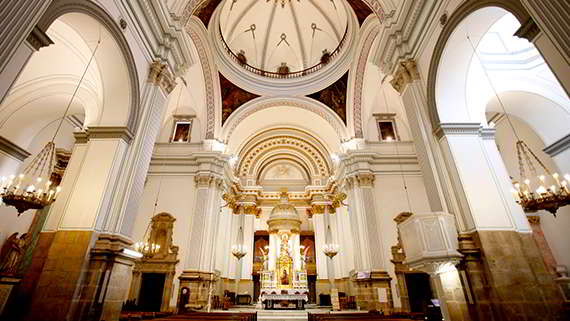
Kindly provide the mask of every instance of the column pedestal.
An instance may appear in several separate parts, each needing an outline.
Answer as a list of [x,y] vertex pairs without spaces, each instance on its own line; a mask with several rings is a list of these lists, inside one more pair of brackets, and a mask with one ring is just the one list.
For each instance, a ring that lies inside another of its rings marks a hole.
[[375,309],[379,311],[383,311],[386,314],[391,314],[393,311],[393,300],[391,288],[391,278],[387,272],[383,271],[375,271],[365,272],[351,271],[351,280],[356,291],[356,301],[361,310],[370,310]]
[[9,298],[13,288],[20,283],[21,279],[22,278],[6,275],[8,276],[0,275],[0,315],[1,315],[7,302]]
[[183,310],[188,308],[197,309],[202,309],[206,307],[208,303],[208,299],[210,288],[210,284],[215,289],[215,284],[219,278],[219,274],[215,272],[191,271],[185,271],[179,276],[180,284],[180,289],[186,288],[189,290],[188,303],[183,306],[184,302],[180,302],[178,309]]
[[[469,279],[470,293],[473,298],[469,308],[473,320],[560,320],[564,319],[562,298],[553,277],[545,265],[541,254],[532,235],[528,233],[520,233],[513,231],[478,231],[468,235],[462,234],[459,239],[466,243],[465,238],[469,236],[472,240],[469,252],[474,255],[467,254],[462,266]],[[476,253],[476,249],[480,249],[480,259]],[[464,249],[460,249],[461,253],[466,253]]]

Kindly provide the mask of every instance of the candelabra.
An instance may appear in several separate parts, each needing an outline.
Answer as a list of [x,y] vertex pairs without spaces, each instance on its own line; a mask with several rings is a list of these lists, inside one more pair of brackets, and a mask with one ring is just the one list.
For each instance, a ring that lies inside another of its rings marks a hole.
[[[523,183],[514,182],[513,194],[516,200],[523,208],[527,212],[535,212],[539,210],[545,210],[555,215],[559,207],[570,205],[570,194],[568,184],[570,181],[570,174],[565,174],[562,179],[558,173],[551,173],[535,154],[530,149],[523,140],[519,140],[516,145],[519,164],[520,177]],[[534,163],[537,163],[539,167],[543,170],[543,174],[538,175]],[[531,174],[527,177],[526,166]],[[533,182],[529,177],[537,177]],[[537,187],[534,191],[532,187]]]

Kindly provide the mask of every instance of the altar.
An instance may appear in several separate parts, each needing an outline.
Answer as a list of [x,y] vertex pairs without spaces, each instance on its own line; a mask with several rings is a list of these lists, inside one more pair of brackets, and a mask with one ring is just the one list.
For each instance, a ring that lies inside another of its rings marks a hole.
[[258,302],[263,305],[263,309],[288,308],[292,305],[297,309],[303,309],[308,297],[309,290],[307,281],[306,258],[307,249],[300,245],[300,229],[301,221],[295,207],[288,203],[287,193],[282,193],[280,203],[275,206],[267,222],[269,227],[270,239],[269,246],[260,250],[263,254],[263,269],[260,273],[261,288]]

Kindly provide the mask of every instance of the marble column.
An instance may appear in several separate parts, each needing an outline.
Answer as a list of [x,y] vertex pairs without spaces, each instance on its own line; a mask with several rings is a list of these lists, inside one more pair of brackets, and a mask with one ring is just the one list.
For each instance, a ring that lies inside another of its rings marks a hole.
[[214,260],[215,256],[215,242],[219,223],[222,189],[222,181],[219,175],[212,173],[202,173],[195,176],[196,188],[196,201],[192,216],[193,219],[188,241],[189,252],[184,263],[184,269],[182,273],[179,277],[180,283],[180,288],[185,287],[189,288],[190,292],[189,305],[197,308],[204,308],[207,304],[209,289],[212,283],[218,278],[214,269],[215,264]]
[[[393,310],[393,302],[391,290],[391,278],[384,267],[383,246],[382,241],[379,235],[380,227],[376,216],[377,210],[374,194],[374,185],[375,177],[372,172],[361,171],[348,177],[349,204],[353,239],[354,240],[355,264],[356,269],[351,272],[351,277],[356,293],[357,304],[362,309],[378,309],[390,314]],[[386,294],[387,302],[381,302],[380,294],[383,290]],[[353,169],[361,166],[352,164]]]

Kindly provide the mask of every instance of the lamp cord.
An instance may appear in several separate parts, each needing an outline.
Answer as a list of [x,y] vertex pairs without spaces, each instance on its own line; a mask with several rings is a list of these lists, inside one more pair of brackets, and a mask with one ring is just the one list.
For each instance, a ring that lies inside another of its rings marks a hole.
[[67,114],[76,95],[80,87],[83,80],[87,73],[91,63],[93,60],[101,42],[101,38],[100,37],[95,48],[86,67],[74,92],[68,104],[55,132],[51,140],[52,144],[53,143],[60,129]]
[[[408,211],[412,213],[411,203],[408,191],[407,184],[403,171],[403,166],[400,158],[398,145],[399,143],[398,139],[397,139],[399,135],[396,132],[394,127],[394,136],[395,136],[393,141],[395,145],[395,150],[398,163],[405,193],[408,206]],[[388,105],[386,95],[384,89],[382,89],[382,92],[385,105],[386,113],[387,115],[389,112]]]
[[520,137],[516,131],[511,119],[505,108],[504,104],[497,91],[486,68],[485,67],[469,35],[467,35],[467,38],[475,56],[479,62],[484,73],[494,93],[509,124],[517,140],[517,141],[521,141]]

